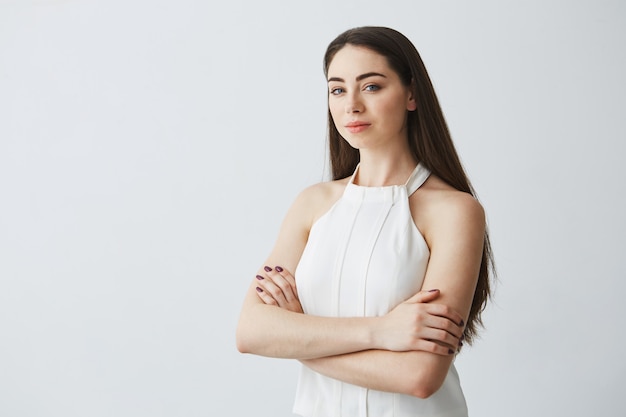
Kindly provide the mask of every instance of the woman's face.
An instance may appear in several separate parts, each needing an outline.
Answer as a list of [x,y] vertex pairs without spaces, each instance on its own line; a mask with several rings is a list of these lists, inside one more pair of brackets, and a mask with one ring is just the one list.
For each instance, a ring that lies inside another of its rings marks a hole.
[[407,144],[407,131],[406,127],[407,111],[415,110],[415,103],[409,88],[402,83],[397,73],[390,68],[385,57],[367,48],[348,44],[336,53],[328,68],[329,108],[336,127],[340,134],[353,147],[359,149],[373,149],[394,143]]

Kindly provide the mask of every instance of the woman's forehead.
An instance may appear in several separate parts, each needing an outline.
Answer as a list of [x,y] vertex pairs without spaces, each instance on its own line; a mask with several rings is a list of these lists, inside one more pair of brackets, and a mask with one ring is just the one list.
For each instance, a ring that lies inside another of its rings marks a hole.
[[387,60],[384,56],[366,47],[358,46],[347,44],[335,54],[329,65],[328,72],[328,79],[335,78],[349,79],[354,78],[363,73],[374,72],[385,74],[392,72]]

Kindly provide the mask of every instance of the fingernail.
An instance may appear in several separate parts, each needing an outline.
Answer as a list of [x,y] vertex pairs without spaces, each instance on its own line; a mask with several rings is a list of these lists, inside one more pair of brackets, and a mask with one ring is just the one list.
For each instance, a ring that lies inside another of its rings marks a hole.
[[267,273],[268,272],[272,271],[272,268],[268,267],[270,266],[265,266],[264,269]]
[[459,326],[463,327],[465,323],[464,322],[462,319],[459,325]]
[[263,292],[263,289],[259,287],[256,287],[257,292]]
[[459,347],[462,347],[463,345],[462,341],[459,342]]
[[432,290],[428,290],[428,292],[435,292],[440,290],[437,289],[430,289]]
[[265,278],[259,275],[256,275],[256,277],[258,280],[262,280]]
[[455,352],[451,349],[449,349],[448,352],[449,354],[453,354]]
[[279,266],[275,266],[275,270],[278,272],[283,272],[283,268]]

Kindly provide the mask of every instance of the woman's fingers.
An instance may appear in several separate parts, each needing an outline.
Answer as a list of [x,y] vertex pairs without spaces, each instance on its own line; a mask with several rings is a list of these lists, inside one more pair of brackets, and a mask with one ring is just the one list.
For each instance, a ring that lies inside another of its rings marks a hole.
[[292,293],[294,294],[297,299],[299,297],[298,296],[296,284],[295,279],[291,273],[287,270],[281,267],[282,266],[277,266],[273,269],[276,271],[287,281],[291,288]]
[[427,306],[425,311],[429,314],[424,319],[423,324],[428,327],[444,331],[458,339],[463,335],[464,327],[459,325],[456,319],[451,319],[447,317],[441,316],[434,314],[427,310],[432,306]]
[[298,298],[296,288],[295,278],[286,270],[280,266],[276,266],[273,270],[269,272],[270,275],[273,281],[277,286],[281,288],[286,299],[290,302]]
[[384,316],[383,326],[375,328],[376,343],[381,343],[382,348],[395,351],[414,350],[422,350],[442,354],[449,354],[448,350],[454,351],[458,349],[463,332],[463,328],[460,324],[461,316],[445,305],[432,303],[412,302],[421,299],[430,299],[429,294],[417,294],[405,302],[400,304]]
[[440,291],[437,289],[432,289],[430,290],[424,290],[420,291],[408,299],[407,298],[406,302],[411,303],[424,303],[429,302],[435,299],[440,295]]
[[256,277],[257,281],[257,293],[261,300],[266,304],[276,305],[281,308],[296,312],[302,312],[302,308],[298,299],[294,276],[283,268],[279,266],[273,267],[265,266]]
[[[267,304],[276,305],[280,307],[285,305],[287,302],[285,297],[280,288],[274,284],[272,280],[261,275],[256,275],[257,283],[257,295]],[[272,302],[267,302],[271,298]]]
[[416,346],[414,350],[419,351],[423,351],[432,353],[444,356],[448,356],[455,353],[457,349],[447,345],[443,345],[430,340],[421,339],[417,341]]
[[431,303],[425,305],[426,310],[429,314],[447,319],[452,322],[457,326],[455,327],[463,328],[465,324],[462,316],[457,312],[453,309],[443,304]]
[[266,275],[271,279],[265,283],[270,282],[276,286],[276,289],[272,288],[271,285],[267,287],[269,291],[275,290],[275,291],[279,297],[281,296],[285,299],[287,303],[293,302],[297,297],[294,290],[295,284],[295,279],[292,286],[288,279],[282,274],[289,275],[282,267],[278,266],[274,268],[267,266],[263,269],[266,273]]
[[[446,318],[452,321],[462,327],[464,326],[464,320],[460,314],[451,308],[443,304],[431,303],[433,304],[428,304],[429,308],[429,313]],[[407,303],[429,303],[436,299],[440,294],[440,290],[436,289],[429,290],[423,290],[417,293],[405,301]]]
[[276,300],[260,286],[256,287],[257,294],[259,297],[265,304],[278,306],[278,304]]
[[424,340],[434,342],[437,344],[442,345],[456,351],[459,345],[459,338],[445,330],[438,328],[429,327],[425,327],[421,332],[419,339],[416,341],[420,341]]

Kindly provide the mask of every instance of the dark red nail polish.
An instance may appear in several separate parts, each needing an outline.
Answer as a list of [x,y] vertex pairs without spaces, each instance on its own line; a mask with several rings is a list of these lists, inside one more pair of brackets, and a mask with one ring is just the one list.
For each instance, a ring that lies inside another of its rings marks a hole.
[[258,280],[262,280],[265,278],[259,275],[256,275],[256,277]]
[[459,326],[463,327],[465,323],[464,322],[462,319],[459,325]]
[[455,352],[451,349],[449,349],[448,352],[449,354],[453,354]]
[[268,272],[272,271],[272,268],[268,267],[270,266],[265,266],[264,269],[267,273]]
[[280,267],[280,266],[276,266],[273,268],[279,272],[283,272],[283,268]]
[[263,291],[260,287],[256,287],[257,292],[263,292]]

